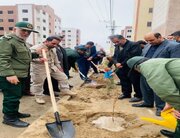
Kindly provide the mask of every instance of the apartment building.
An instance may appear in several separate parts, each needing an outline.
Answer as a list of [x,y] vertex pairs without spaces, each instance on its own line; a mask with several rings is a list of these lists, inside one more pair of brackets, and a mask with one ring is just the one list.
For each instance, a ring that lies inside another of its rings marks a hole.
[[121,35],[123,35],[126,39],[131,40],[132,40],[132,26],[124,26],[126,27],[122,30],[121,31]]
[[[144,35],[152,30],[153,15],[154,11],[153,10],[154,4],[154,0],[135,0],[134,17],[133,23],[133,27],[132,40],[136,41],[138,40],[142,40],[144,39]],[[156,15],[156,12],[155,13]]]
[[16,22],[21,21],[26,21],[31,23],[34,25],[34,29],[38,31],[40,33],[36,34],[32,33],[28,39],[27,42],[34,45],[42,42],[50,35],[60,35],[61,29],[61,18],[56,15],[55,15],[54,11],[50,6],[46,5],[42,5],[26,4],[18,4],[14,6],[0,6],[0,35],[3,35],[11,32]]
[[62,47],[66,48],[67,47],[73,48],[78,45],[80,44],[80,30],[79,29],[71,28],[64,28],[63,27],[62,32],[61,34],[65,36],[61,43]]
[[170,34],[178,30],[180,30],[180,1],[178,0],[155,0],[154,3],[154,12],[153,16],[152,31],[157,32],[159,32],[165,37]]

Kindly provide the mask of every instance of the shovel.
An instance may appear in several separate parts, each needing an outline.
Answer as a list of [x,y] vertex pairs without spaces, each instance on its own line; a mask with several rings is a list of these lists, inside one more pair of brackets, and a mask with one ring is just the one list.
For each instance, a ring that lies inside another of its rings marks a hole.
[[[50,95],[53,108],[54,112],[55,119],[56,121],[52,123],[46,123],[46,127],[49,133],[52,138],[74,138],[75,133],[75,129],[71,120],[61,121],[60,118],[57,108],[57,104],[56,103],[54,94],[53,90],[52,83],[51,79],[50,74],[48,63],[48,61],[44,61],[45,65],[46,72],[48,83]],[[46,54],[44,49],[42,49],[43,58],[47,59]]]

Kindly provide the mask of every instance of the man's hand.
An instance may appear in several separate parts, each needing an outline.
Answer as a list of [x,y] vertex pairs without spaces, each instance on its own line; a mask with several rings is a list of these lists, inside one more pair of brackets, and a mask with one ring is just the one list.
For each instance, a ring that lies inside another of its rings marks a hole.
[[63,72],[65,71],[61,68],[57,68],[62,72]]
[[49,61],[45,58],[39,58],[39,62],[43,63],[47,61]]
[[162,111],[160,112],[163,112],[169,109],[173,108],[170,104],[166,103]]
[[19,81],[17,77],[18,76],[8,76],[10,77],[6,77],[6,80],[12,84],[13,84],[17,85]]
[[175,118],[180,119],[180,111],[175,110],[173,111],[174,113]]
[[90,57],[86,60],[90,61],[94,58],[92,57]]
[[116,63],[116,67],[118,68],[122,68],[123,67],[121,63]]

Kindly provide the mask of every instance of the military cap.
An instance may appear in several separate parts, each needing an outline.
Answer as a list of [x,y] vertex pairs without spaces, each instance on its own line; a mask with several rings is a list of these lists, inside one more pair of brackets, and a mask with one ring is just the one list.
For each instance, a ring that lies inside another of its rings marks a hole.
[[15,25],[15,27],[19,28],[30,31],[36,33],[40,33],[37,31],[33,30],[34,28],[32,24],[27,22],[17,22]]

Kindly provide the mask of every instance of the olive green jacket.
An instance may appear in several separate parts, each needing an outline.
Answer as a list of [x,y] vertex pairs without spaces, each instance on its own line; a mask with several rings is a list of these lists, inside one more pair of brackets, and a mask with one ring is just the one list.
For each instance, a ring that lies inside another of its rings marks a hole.
[[175,108],[175,109],[180,111],[180,58],[172,58],[168,59],[159,58],[155,59],[150,59],[147,61],[139,65],[140,66],[140,70],[143,75],[146,79],[149,85],[160,98],[164,101],[168,103]]
[[19,38],[15,35],[13,34],[9,34],[11,35],[1,37],[0,40],[0,76],[5,77],[10,76],[14,76],[14,75],[21,78],[22,77],[27,77],[31,59],[31,55],[30,51],[27,47],[27,45],[25,41]]

